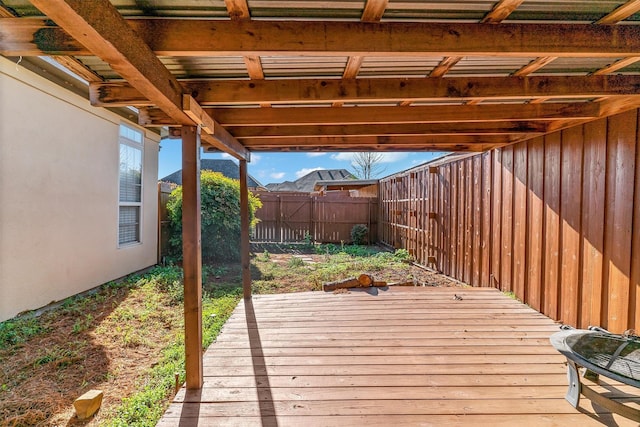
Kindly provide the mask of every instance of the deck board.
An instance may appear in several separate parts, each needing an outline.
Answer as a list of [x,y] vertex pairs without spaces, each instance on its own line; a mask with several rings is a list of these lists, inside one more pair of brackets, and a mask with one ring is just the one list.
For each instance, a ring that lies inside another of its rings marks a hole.
[[[240,303],[215,342],[203,355],[205,382],[202,390],[188,392],[181,388],[158,426],[357,426],[448,425],[497,426],[636,425],[631,421],[592,405],[588,399],[582,399],[580,410],[573,409],[564,399],[567,381],[564,360],[548,342],[549,337],[559,326],[539,313],[493,289],[459,288],[415,288],[411,287],[343,294],[311,293],[254,296],[251,305]],[[603,392],[615,385],[619,398],[628,400],[634,389],[611,382]],[[463,297],[460,301],[453,298],[455,294]]]

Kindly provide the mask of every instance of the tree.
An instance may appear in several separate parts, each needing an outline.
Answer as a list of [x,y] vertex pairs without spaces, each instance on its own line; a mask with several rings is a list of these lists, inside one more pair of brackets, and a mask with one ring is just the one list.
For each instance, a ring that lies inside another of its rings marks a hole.
[[[240,186],[239,181],[224,176],[218,172],[203,170],[201,174],[201,234],[202,258],[206,261],[231,261],[240,259]],[[171,194],[167,206],[170,222],[170,254],[180,259],[182,255],[182,187],[178,186]],[[256,225],[255,211],[262,206],[258,197],[249,192],[249,210],[250,226]]]
[[371,179],[376,177],[386,170],[386,168],[382,166],[383,154],[378,152],[358,152],[353,154],[352,165],[354,174],[360,179]]

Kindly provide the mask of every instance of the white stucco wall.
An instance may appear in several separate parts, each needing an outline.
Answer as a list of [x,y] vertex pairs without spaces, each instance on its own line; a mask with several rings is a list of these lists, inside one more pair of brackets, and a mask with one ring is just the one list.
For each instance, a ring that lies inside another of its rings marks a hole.
[[124,122],[122,118],[106,110],[90,106],[88,101],[57,86],[0,56],[0,321],[10,318],[23,311],[41,307],[157,263],[157,173],[159,136],[146,132],[143,171],[142,244],[118,249],[118,211],[119,125]]

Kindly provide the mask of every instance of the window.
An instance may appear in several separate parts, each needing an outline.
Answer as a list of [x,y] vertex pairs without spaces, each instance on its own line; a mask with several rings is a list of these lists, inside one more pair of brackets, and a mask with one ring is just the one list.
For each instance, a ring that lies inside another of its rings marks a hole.
[[141,242],[141,239],[142,181],[143,136],[141,132],[120,124],[120,135],[119,139],[120,147],[119,176],[119,209],[118,242],[120,246]]

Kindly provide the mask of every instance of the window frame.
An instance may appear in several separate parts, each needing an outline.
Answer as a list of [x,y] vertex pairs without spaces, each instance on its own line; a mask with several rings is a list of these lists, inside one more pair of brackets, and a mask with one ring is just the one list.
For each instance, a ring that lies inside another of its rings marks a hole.
[[[117,228],[116,239],[118,248],[124,248],[143,244],[142,234],[143,226],[143,211],[144,189],[144,148],[145,136],[143,131],[126,124],[121,123],[119,126],[118,137],[118,190],[117,213]],[[121,201],[121,175],[120,171],[121,157],[120,158],[123,145],[140,151],[140,201]],[[121,207],[138,207],[137,240],[128,242],[121,242],[120,237],[120,230],[121,226],[120,217]]]

